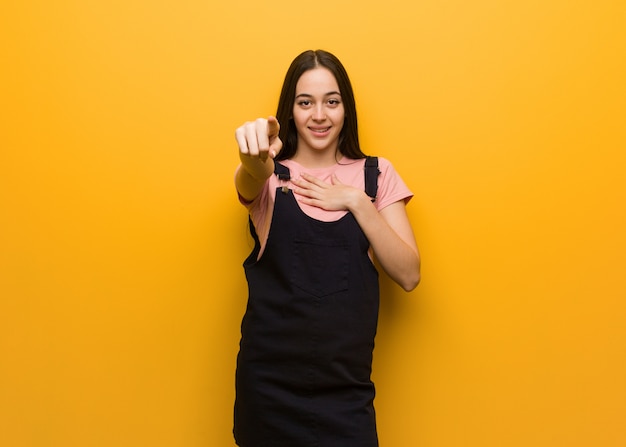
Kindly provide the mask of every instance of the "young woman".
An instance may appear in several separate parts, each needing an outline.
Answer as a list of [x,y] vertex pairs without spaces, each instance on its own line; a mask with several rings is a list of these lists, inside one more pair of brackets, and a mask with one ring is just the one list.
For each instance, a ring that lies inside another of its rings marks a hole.
[[373,401],[375,392],[370,376],[379,301],[378,274],[371,260],[374,256],[388,275],[408,292],[417,286],[420,279],[420,257],[404,205],[413,196],[389,162],[382,158],[366,157],[359,147],[355,102],[349,78],[340,61],[328,51],[306,51],[295,58],[287,72],[276,116],[245,123],[235,131],[241,163],[234,178],[240,201],[248,208],[255,247],[244,263],[249,289],[248,307],[242,322],[242,335],[237,363],[234,435],[239,447],[374,447],[378,445]]

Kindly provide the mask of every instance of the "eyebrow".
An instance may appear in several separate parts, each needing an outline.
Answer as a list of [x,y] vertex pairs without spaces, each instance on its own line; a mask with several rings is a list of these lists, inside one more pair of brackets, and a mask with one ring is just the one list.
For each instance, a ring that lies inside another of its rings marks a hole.
[[[306,93],[303,93],[296,95],[296,98],[303,97],[312,98],[313,96],[313,95]],[[327,93],[323,95],[326,96],[331,96],[336,95],[341,96],[340,92],[336,91],[332,91]]]

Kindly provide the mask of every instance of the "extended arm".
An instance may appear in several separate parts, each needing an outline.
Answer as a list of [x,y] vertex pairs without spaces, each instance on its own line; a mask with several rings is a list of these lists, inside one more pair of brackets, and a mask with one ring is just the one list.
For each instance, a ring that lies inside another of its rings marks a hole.
[[282,143],[278,136],[280,125],[274,116],[267,119],[258,119],[253,122],[247,122],[236,130],[235,135],[239,148],[239,153],[241,165],[236,174],[235,182],[238,193],[247,201],[252,201],[260,193],[267,178],[271,176],[274,170],[274,164],[273,159],[278,153],[282,147]]

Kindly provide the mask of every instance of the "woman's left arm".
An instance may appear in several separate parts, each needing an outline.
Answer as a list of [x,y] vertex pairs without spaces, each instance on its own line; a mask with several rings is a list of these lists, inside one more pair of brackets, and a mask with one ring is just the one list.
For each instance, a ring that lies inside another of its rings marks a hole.
[[358,200],[354,206],[349,209],[356,219],[369,241],[375,255],[380,264],[387,274],[406,291],[412,291],[420,281],[420,256],[412,229],[407,215],[404,201],[396,201],[378,212],[368,196],[363,199]]
[[397,201],[378,211],[364,191],[341,183],[337,178],[333,176],[333,183],[329,184],[307,174],[303,174],[301,179],[291,179],[296,187],[295,192],[303,197],[302,202],[328,210],[347,210],[352,213],[369,241],[375,256],[387,274],[406,291],[411,291],[417,286],[420,280],[420,257],[416,242],[406,211],[404,200]]

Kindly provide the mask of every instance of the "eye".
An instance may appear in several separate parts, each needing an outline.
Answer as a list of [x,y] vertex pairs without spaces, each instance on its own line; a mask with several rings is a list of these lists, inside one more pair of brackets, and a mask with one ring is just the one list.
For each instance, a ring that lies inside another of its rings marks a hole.
[[336,99],[332,98],[334,99],[329,99],[328,102],[329,105],[335,107],[339,105],[340,104],[340,100],[338,99]]
[[311,105],[311,101],[307,99],[302,99],[304,100],[299,100],[297,103],[298,106],[303,107],[303,108],[308,107]]

